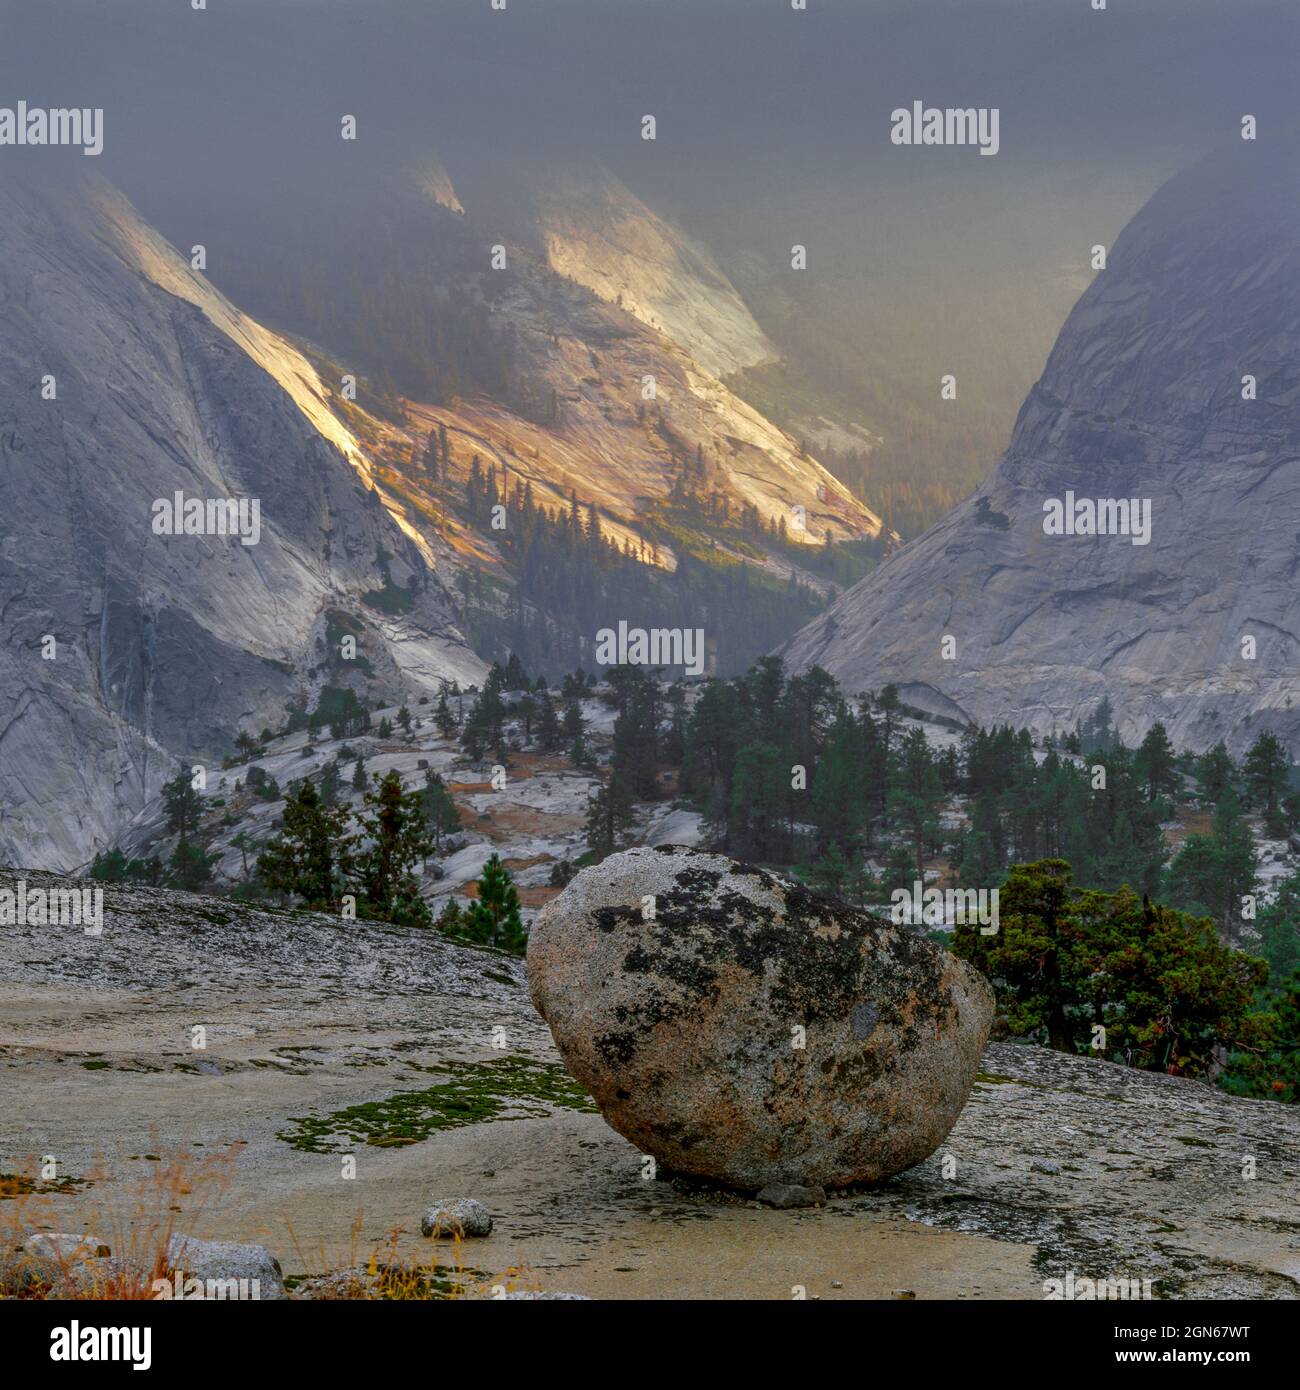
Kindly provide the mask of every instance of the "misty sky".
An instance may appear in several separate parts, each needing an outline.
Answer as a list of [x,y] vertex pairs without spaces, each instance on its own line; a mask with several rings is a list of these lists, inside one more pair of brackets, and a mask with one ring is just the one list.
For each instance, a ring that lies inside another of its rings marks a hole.
[[[888,143],[889,111],[910,102],[1001,107],[1002,153],[973,170],[964,151],[926,150],[924,175],[972,174],[992,185],[1069,165],[1096,172],[1174,168],[1223,141],[1242,111],[1294,123],[1300,8],[1293,0],[1115,0],[1100,14],[1085,0],[810,0],[807,12],[792,12],[786,0],[510,0],[506,13],[492,12],[488,0],[210,0],[207,12],[191,12],[187,0],[5,0],[0,6],[0,103],[103,105],[108,129],[102,172],[127,179],[150,169],[213,181],[271,177],[296,161],[349,156],[337,134],[340,113],[357,114],[366,151],[379,158],[438,146],[453,165],[480,150],[499,156],[550,148],[595,154],[673,197],[748,198],[757,179],[810,189],[865,180],[919,183],[917,161]],[[659,141],[647,151],[636,124],[646,110],[659,117]]]

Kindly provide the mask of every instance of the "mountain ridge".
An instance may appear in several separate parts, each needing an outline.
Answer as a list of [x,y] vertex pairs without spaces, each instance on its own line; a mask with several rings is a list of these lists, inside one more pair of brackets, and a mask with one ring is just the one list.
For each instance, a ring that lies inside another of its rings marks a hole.
[[[853,689],[895,683],[907,701],[931,712],[976,723],[1012,722],[1042,734],[1065,731],[1109,697],[1126,741],[1136,741],[1159,719],[1181,746],[1202,750],[1223,737],[1239,752],[1266,728],[1300,751],[1300,622],[1292,596],[1298,544],[1293,518],[1300,498],[1300,206],[1295,190],[1293,149],[1272,160],[1244,145],[1208,158],[1167,182],[1124,230],[1063,328],[1041,378],[1022,405],[1009,448],[979,491],[853,588],[780,649],[795,668],[821,664]],[[1135,546],[1127,536],[1048,536],[1043,529],[1044,506],[1069,491],[1086,498],[1146,498],[1152,503],[1152,543]],[[1246,376],[1256,381],[1257,399],[1241,399]],[[1254,636],[1258,656],[1246,657],[1244,638]]]

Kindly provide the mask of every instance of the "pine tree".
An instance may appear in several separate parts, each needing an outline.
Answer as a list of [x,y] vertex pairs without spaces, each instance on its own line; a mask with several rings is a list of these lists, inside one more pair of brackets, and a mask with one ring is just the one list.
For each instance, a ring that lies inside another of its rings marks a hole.
[[623,846],[628,831],[634,823],[634,799],[620,774],[614,770],[607,782],[599,788],[589,803],[585,827],[589,848],[599,861]]
[[340,773],[337,760],[333,759],[326,764],[322,772],[320,787],[320,799],[322,804],[326,806],[332,806],[337,803],[340,786]]
[[527,936],[522,924],[518,894],[509,872],[494,852],[486,862],[479,882],[477,895],[462,912],[462,933],[466,938],[523,955],[526,948]]
[[368,781],[364,766],[364,760],[362,755],[358,753],[351,781],[352,790],[362,791],[366,789]]
[[449,739],[454,733],[457,727],[456,719],[450,710],[447,700],[447,692],[445,688],[440,692],[438,704],[435,711],[434,722],[441,736],[445,739]]
[[1135,771],[1146,784],[1148,801],[1154,801],[1160,796],[1173,793],[1177,784],[1175,772],[1175,754],[1165,726],[1157,721],[1147,734],[1139,748],[1134,761]]
[[658,683],[644,678],[620,689],[622,711],[615,721],[611,762],[624,776],[631,795],[639,799],[655,799],[659,793],[657,770],[657,730],[659,710]]
[[740,858],[771,861],[779,858],[787,843],[787,802],[790,778],[789,760],[771,743],[755,742],[746,745],[737,754],[727,824],[727,846]]
[[1233,787],[1236,769],[1223,741],[1219,740],[1196,764],[1196,775],[1200,784],[1202,796],[1214,805]]
[[218,856],[208,854],[200,847],[191,843],[182,837],[175,846],[169,861],[172,879],[176,886],[187,891],[198,891],[212,879],[212,867]]
[[552,751],[561,745],[561,729],[554,705],[548,693],[544,689],[537,694],[538,710],[536,729],[538,743],[544,751]]
[[913,848],[917,877],[923,877],[925,855],[937,841],[939,832],[937,806],[942,794],[942,786],[929,745],[921,728],[912,727],[900,742],[897,766],[897,781],[890,800],[891,808]]
[[168,830],[179,835],[184,842],[197,828],[202,809],[202,800],[192,785],[189,773],[181,772],[163,786],[162,793],[167,819]]
[[114,848],[105,853],[96,853],[88,875],[92,880],[111,883],[124,882],[127,878],[127,861],[121,849]]
[[356,876],[362,886],[368,915],[409,925],[425,925],[429,920],[428,908],[420,896],[413,869],[432,849],[418,792],[405,792],[399,774],[392,770],[363,798],[367,813],[360,816],[360,824],[369,841],[356,856]]
[[433,838],[433,846],[435,853],[440,849],[443,836],[452,833],[460,827],[460,815],[441,776],[432,769],[426,769],[424,787],[421,794],[421,804],[427,826]]
[[1281,808],[1282,799],[1286,794],[1291,763],[1276,734],[1266,731],[1259,736],[1246,755],[1242,768],[1243,780],[1247,789],[1252,807],[1263,814],[1269,835],[1286,835],[1287,823]]
[[1252,837],[1234,796],[1228,793],[1221,800],[1215,812],[1212,835],[1190,835],[1169,867],[1167,893],[1174,905],[1188,912],[1212,918],[1225,937],[1235,939],[1240,933],[1242,898],[1253,893],[1256,885],[1257,857]]
[[304,779],[285,803],[283,830],[268,843],[258,860],[258,876],[269,889],[299,898],[307,907],[325,910],[336,909],[344,889],[345,879],[352,869],[353,836],[348,833],[349,809],[324,803],[311,780]]
[[843,898],[846,883],[852,873],[852,865],[839,844],[833,842],[819,860],[812,865],[811,874],[815,889],[824,895],[839,898]]

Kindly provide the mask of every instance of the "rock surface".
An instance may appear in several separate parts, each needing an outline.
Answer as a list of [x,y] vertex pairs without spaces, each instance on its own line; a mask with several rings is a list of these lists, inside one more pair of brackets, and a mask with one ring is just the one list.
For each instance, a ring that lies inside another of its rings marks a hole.
[[625,851],[580,874],[539,916],[529,937],[528,964],[531,995],[569,1068],[591,1093],[611,1127],[673,1170],[753,1190],[775,1182],[820,1185],[873,1181],[908,1168],[931,1154],[948,1133],[967,1099],[992,1019],[992,990],[977,972],[906,928],[837,905],[729,858],[669,847]]
[[219,1240],[202,1240],[178,1234],[171,1237],[167,1251],[168,1266],[181,1274],[185,1283],[192,1279],[222,1283],[248,1280],[251,1296],[260,1300],[281,1299],[286,1296],[280,1263],[263,1245]]
[[[597,1112],[542,1102],[389,1147],[390,1128],[355,1129],[358,1107],[369,1113],[465,1075],[483,1084],[501,1063],[492,1030],[504,1024],[512,1053],[558,1071],[558,1052],[528,999],[522,962],[445,943],[426,930],[263,910],[170,891],[108,886],[101,937],[31,925],[10,926],[0,961],[0,1175],[37,1174],[41,1154],[56,1152],[69,1185],[36,1190],[41,1224],[58,1231],[94,1230],[118,1252],[153,1251],[160,1224],[238,1241],[273,1241],[287,1272],[302,1279],[370,1260],[428,1263],[451,1249],[421,1237],[416,1219],[432,1191],[476,1193],[497,1217],[492,1240],[473,1246],[466,1295],[490,1297],[495,1288],[571,1292],[596,1298],[783,1299],[822,1270],[826,1299],[886,1298],[907,1287],[920,1299],[1043,1299],[1046,1277],[1154,1277],[1157,1298],[1295,1298],[1300,1291],[1300,1109],[1232,1096],[1212,1086],[1022,1044],[991,1043],[959,1121],[936,1154],[903,1174],[858,1192],[831,1191],[824,1209],[772,1210],[705,1183],[646,1180],[641,1151],[612,1131]],[[194,1186],[180,1214],[152,1209],[160,1128],[187,1159]],[[296,1143],[301,1118],[331,1115],[338,1130],[332,1157]],[[196,1020],[209,1025],[208,1053],[222,1075],[199,1074],[190,1035]],[[0,1222],[20,1220],[12,1246],[36,1224],[33,1210],[0,1200]],[[338,1152],[356,1152],[363,1183],[339,1184]]]
[[[235,309],[108,185],[93,177],[66,183],[12,171],[0,192],[0,503],[5,517],[0,558],[0,863],[75,869],[116,837],[182,760],[214,767],[229,750],[235,729],[278,725],[326,651],[327,613],[342,609],[360,625],[364,654],[388,689],[437,689],[437,676],[476,681],[486,667],[466,646],[428,546],[412,536],[400,504],[375,489],[371,460],[331,408],[329,389],[297,349]],[[234,535],[155,535],[152,504],[180,491],[188,498],[257,500],[261,538],[247,547]],[[383,620],[362,598],[384,586],[385,572],[412,596],[408,613]]]
[[476,1200],[467,1198],[438,1199],[426,1210],[421,1223],[421,1231],[424,1236],[439,1237],[458,1236],[469,1237],[485,1237],[492,1232],[493,1218],[486,1208]]
[[[1126,228],[1065,323],[1043,373],[1022,407],[1007,453],[974,496],[848,591],[782,648],[793,668],[824,667],[852,692],[896,682],[903,700],[927,711],[987,725],[1006,720],[1041,734],[1070,729],[1109,695],[1125,742],[1135,745],[1157,719],[1183,748],[1204,749],[1223,737],[1237,754],[1269,728],[1300,754],[1300,647],[1294,583],[1300,498],[1300,187],[1296,151],[1233,140],[1225,151],[1169,181]],[[1045,535],[1044,504],[1071,491],[1079,498],[1150,499],[1151,542],[1136,546],[1128,536]],[[1255,377],[1257,399],[1243,400],[1245,375]],[[1258,642],[1253,660],[1242,653],[1247,634]]]

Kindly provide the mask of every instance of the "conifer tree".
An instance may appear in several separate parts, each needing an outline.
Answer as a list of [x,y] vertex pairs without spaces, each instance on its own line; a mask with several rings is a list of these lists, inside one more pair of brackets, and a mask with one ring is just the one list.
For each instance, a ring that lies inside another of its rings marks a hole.
[[523,955],[528,937],[522,924],[518,894],[510,874],[495,852],[486,862],[479,882],[477,895],[462,912],[462,932],[467,938]]
[[434,721],[440,735],[445,739],[450,738],[457,728],[456,718],[452,713],[448,704],[446,687],[440,691],[439,699],[434,716]]
[[1200,784],[1202,796],[1214,805],[1232,788],[1236,773],[1236,769],[1223,741],[1219,741],[1196,762],[1196,775]]
[[1135,772],[1146,782],[1147,800],[1152,801],[1175,790],[1177,783],[1175,772],[1175,754],[1165,726],[1157,721],[1147,734],[1135,755]]
[[589,803],[585,827],[589,848],[599,861],[624,845],[628,831],[634,823],[634,798],[618,771],[614,770],[607,782],[600,787]]
[[561,729],[554,705],[548,693],[544,689],[537,693],[538,710],[536,729],[538,743],[544,751],[552,751],[561,745]]
[[460,827],[460,815],[442,777],[432,769],[426,769],[424,787],[421,793],[421,805],[429,832],[432,836],[434,852],[439,850],[444,835],[452,833]]
[[418,792],[405,792],[398,772],[390,771],[364,799],[366,811],[359,820],[368,842],[355,854],[355,874],[362,888],[369,916],[410,925],[425,925],[429,920],[428,908],[421,897],[413,869],[432,849]]
[[311,781],[305,778],[286,800],[283,829],[266,846],[257,863],[259,878],[270,890],[299,898],[308,908],[331,910],[337,907],[352,866],[353,837],[348,832],[349,809],[324,802]]
[[1263,814],[1269,835],[1280,836],[1287,832],[1287,823],[1282,811],[1282,800],[1286,794],[1291,764],[1286,752],[1277,736],[1269,731],[1261,733],[1249,750],[1243,763],[1242,774],[1252,808]]
[[183,771],[163,785],[162,792],[169,831],[177,833],[182,841],[188,840],[190,836],[197,828],[202,809],[202,799],[192,785],[190,774]]

